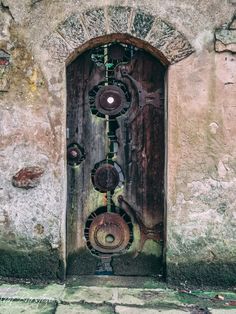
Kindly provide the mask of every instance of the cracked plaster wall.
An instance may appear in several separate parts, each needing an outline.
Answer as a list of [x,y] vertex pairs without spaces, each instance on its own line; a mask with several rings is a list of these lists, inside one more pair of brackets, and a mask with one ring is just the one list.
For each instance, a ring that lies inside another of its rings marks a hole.
[[[183,35],[195,52],[186,58],[169,66],[168,77],[168,112],[167,199],[167,271],[169,265],[187,264],[193,262],[235,262],[235,201],[234,196],[236,188],[236,143],[234,139],[236,132],[236,86],[235,82],[236,58],[230,51],[216,53],[214,49],[214,31],[223,24],[231,21],[235,11],[235,5],[227,1],[214,0],[210,1],[191,0],[187,1],[174,0],[122,1],[108,0],[99,2],[99,7],[105,8],[109,5],[124,8],[128,10],[138,8],[148,15],[160,18]],[[50,38],[69,17],[97,7],[96,1],[58,1],[3,0],[0,11],[0,48],[10,53],[10,66],[5,79],[9,84],[9,90],[0,93],[0,161],[0,248],[10,247],[24,250],[33,248],[59,250],[62,258],[65,254],[65,219],[66,197],[65,136],[66,93],[65,84],[65,61],[78,44],[71,44],[56,45],[54,36],[50,47]],[[33,189],[26,190],[13,187],[11,181],[13,175],[22,168],[33,165],[43,167],[45,171],[38,186]],[[64,30],[56,33],[60,40]],[[91,38],[96,30],[91,29]],[[40,230],[37,225],[44,226]]]
[[[167,232],[168,261],[175,266],[204,262],[210,264],[222,264],[226,263],[236,265],[236,242],[235,231],[236,205],[235,201],[236,181],[235,175],[236,171],[236,144],[235,140],[236,124],[236,56],[229,52],[218,54],[213,51],[204,50],[198,57],[193,55],[179,63],[170,67],[169,76],[169,97],[168,101],[169,125],[168,165]],[[225,272],[222,266],[221,272]]]

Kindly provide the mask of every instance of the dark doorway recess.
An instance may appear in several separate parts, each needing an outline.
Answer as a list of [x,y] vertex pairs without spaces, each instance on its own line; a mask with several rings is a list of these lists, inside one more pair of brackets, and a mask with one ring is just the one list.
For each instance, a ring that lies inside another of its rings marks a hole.
[[165,66],[152,55],[132,45],[113,42],[86,51],[67,66],[67,126],[68,198],[67,221],[67,275],[109,274],[114,275],[162,275],[163,269],[164,211],[164,162],[165,158],[164,115],[164,82]]

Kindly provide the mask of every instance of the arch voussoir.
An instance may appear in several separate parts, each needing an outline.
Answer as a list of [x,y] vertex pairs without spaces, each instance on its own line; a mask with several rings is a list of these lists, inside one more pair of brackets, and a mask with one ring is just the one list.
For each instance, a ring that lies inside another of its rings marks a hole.
[[190,44],[182,34],[159,18],[157,18],[151,30],[146,39],[151,45],[161,51],[162,53],[167,59],[170,63],[174,63],[181,60],[189,55],[194,51]]
[[108,32],[111,33],[130,33],[132,20],[133,19],[134,9],[130,7],[123,7],[119,6],[117,7],[113,6],[109,6],[107,12]]
[[131,31],[131,35],[143,40],[145,40],[148,34],[152,28],[153,24],[155,20],[155,17],[140,10],[137,10],[133,19],[133,21]]
[[107,34],[107,29],[106,22],[107,19],[105,10],[102,8],[98,8],[100,9],[89,10],[84,12],[82,15],[83,22],[87,32],[89,39],[98,37],[103,36]]
[[73,49],[64,39],[59,33],[55,31],[51,34],[45,37],[42,44],[42,48],[46,50],[51,58],[59,62],[64,62],[69,56],[73,51]]
[[59,25],[57,29],[58,32],[65,40],[71,47],[76,48],[83,44],[88,38],[88,36],[86,32],[86,30],[82,22],[82,18],[80,14],[74,14],[70,16],[69,16],[65,21],[60,24]]

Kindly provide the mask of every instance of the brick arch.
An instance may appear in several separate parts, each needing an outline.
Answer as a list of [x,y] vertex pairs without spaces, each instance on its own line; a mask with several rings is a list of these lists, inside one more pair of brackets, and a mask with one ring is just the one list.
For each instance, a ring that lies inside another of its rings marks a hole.
[[89,41],[96,38],[101,38],[105,41],[111,41],[114,36],[123,36],[123,41],[133,41],[133,45],[135,39],[142,41],[144,48],[157,55],[162,62],[166,64],[173,64],[183,59],[189,55],[194,51],[187,39],[178,31],[162,20],[158,17],[147,13],[139,9],[135,9],[130,7],[119,7],[110,6],[108,7],[90,10],[80,13],[75,13],[71,15],[65,20],[59,24],[55,31],[44,39],[43,46],[48,52],[52,58],[64,63],[79,51],[81,53],[81,47],[85,49],[90,48]]

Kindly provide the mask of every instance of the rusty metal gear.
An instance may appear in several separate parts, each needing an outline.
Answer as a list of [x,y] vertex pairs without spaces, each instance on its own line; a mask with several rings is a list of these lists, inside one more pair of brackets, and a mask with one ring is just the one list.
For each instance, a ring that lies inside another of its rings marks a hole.
[[99,117],[103,118],[107,115],[111,117],[115,117],[123,114],[129,109],[131,102],[131,96],[129,92],[128,88],[124,83],[113,78],[108,81],[103,81],[96,85],[91,89],[89,93],[89,97],[90,107],[93,114]]
[[92,247],[97,251],[103,253],[117,253],[122,251],[126,249],[129,244],[130,238],[130,231],[129,227],[123,218],[119,214],[106,212],[106,213],[101,214],[94,218],[89,229],[89,240]]
[[107,163],[101,165],[96,169],[94,174],[93,175],[92,179],[95,189],[99,190],[101,192],[114,191],[115,189],[118,185],[120,181],[120,177],[118,172],[116,168],[112,165]]
[[125,107],[126,103],[126,98],[124,93],[121,88],[120,88],[116,86],[112,86],[108,85],[108,86],[101,87],[96,96],[95,104],[98,111],[106,115],[115,115],[121,112],[124,107]]

